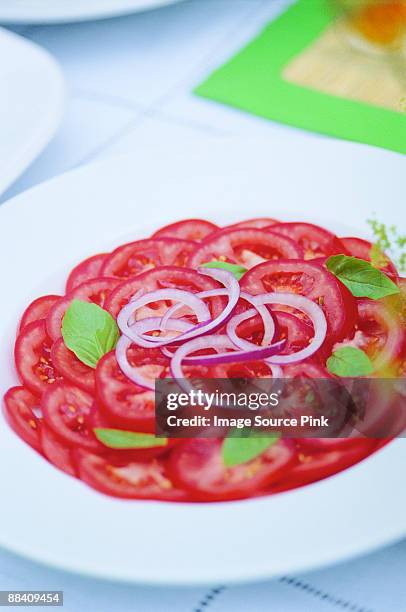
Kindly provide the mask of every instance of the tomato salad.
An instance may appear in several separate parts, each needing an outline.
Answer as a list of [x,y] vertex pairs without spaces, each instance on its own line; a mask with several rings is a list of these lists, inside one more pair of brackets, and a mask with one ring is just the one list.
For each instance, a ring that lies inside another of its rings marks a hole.
[[403,295],[405,285],[388,257],[377,267],[371,263],[372,244],[353,236],[340,238],[320,226],[299,222],[282,222],[269,218],[252,219],[221,228],[208,220],[188,219],[161,228],[150,237],[119,246],[113,252],[94,255],[73,268],[67,279],[65,295],[49,295],[37,298],[23,313],[15,344],[15,363],[20,385],[9,389],[4,398],[5,415],[10,426],[24,441],[56,467],[105,494],[122,498],[188,502],[225,501],[267,495],[298,487],[332,475],[367,457],[383,443],[369,439],[273,439],[256,451],[228,458],[225,439],[164,439],[155,437],[154,383],[157,378],[301,377],[305,379],[350,376],[404,376],[406,351]]

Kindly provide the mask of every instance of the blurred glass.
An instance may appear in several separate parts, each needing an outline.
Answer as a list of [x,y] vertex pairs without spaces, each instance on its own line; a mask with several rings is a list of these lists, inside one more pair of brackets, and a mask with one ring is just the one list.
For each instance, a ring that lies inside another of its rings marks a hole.
[[406,0],[328,0],[337,17],[337,26],[340,32],[352,46],[365,53],[385,55],[400,78],[406,83]]
[[329,0],[340,20],[340,24],[346,31],[347,35],[353,43],[367,51],[380,52],[403,52],[406,41],[406,0]]

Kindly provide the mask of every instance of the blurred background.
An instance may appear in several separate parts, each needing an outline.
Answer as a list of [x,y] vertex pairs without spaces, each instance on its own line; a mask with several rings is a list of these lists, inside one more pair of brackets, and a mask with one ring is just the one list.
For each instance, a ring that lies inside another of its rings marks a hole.
[[[254,114],[248,114],[204,100],[193,94],[193,90],[217,68],[229,60],[268,25],[295,3],[284,0],[193,0],[178,2],[164,0],[161,8],[102,20],[97,18],[107,10],[120,12],[120,2],[105,0],[87,0],[56,3],[50,0],[3,0],[0,6],[0,20],[41,21],[45,23],[4,24],[13,32],[48,51],[59,63],[66,81],[66,107],[54,140],[12,187],[0,196],[3,201],[42,181],[79,165],[102,157],[130,152],[144,143],[170,141],[180,146],[183,141],[197,137],[209,140],[230,135],[277,137],[282,134],[287,137],[292,128],[260,119]],[[405,0],[301,0],[309,12],[309,27],[305,21],[300,25],[302,32],[310,31],[317,12],[322,27],[330,21],[332,13],[337,18],[336,37],[345,39],[346,56],[343,68],[341,55],[329,47],[318,50],[318,36],[313,35],[298,46],[317,50],[309,58],[293,51],[293,62],[288,63],[286,78],[319,90],[332,91],[335,95],[376,100],[402,113],[406,88],[404,52],[405,42]],[[284,39],[295,48],[298,37],[294,14],[284,26]],[[0,110],[6,128],[13,119],[15,100],[4,100]],[[75,13],[83,20],[80,6],[89,8],[85,16],[95,19],[75,22]],[[127,0],[134,10],[150,0]],[[270,32],[270,62],[275,53]],[[294,115],[288,119],[292,125],[301,123]],[[47,18],[61,23],[47,24]],[[357,123],[362,123],[363,117],[360,113]],[[378,60],[378,77],[374,72]],[[347,54],[353,48],[355,55]],[[3,57],[8,55],[5,47]]]

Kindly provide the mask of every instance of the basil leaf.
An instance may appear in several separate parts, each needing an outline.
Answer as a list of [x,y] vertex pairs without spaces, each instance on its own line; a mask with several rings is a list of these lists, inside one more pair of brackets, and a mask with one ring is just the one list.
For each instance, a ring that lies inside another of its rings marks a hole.
[[260,455],[278,441],[280,437],[278,433],[267,435],[262,435],[257,432],[250,431],[249,437],[240,437],[247,434],[247,430],[233,430],[230,436],[223,440],[222,449],[222,456],[223,462],[226,467],[231,467],[248,462]]
[[157,438],[152,434],[105,428],[94,428],[94,432],[98,440],[108,447],[115,449],[128,449],[147,448],[167,446],[167,438]]
[[335,255],[328,258],[326,263],[328,270],[336,276],[350,291],[356,297],[365,297],[376,300],[391,295],[399,293],[399,289],[395,283],[387,277],[384,273],[372,266],[370,262],[350,256],[342,255]]
[[329,372],[341,377],[348,377],[367,376],[372,374],[374,369],[372,362],[364,351],[355,347],[348,346],[346,347],[342,347],[333,352],[331,356],[327,360],[326,364]]
[[219,268],[224,269],[232,273],[239,282],[242,277],[248,270],[244,267],[239,265],[221,261],[213,261],[206,263],[202,264],[201,267],[214,268]]
[[112,350],[116,346],[119,336],[119,329],[112,315],[96,304],[74,299],[68,308],[63,318],[62,325],[62,334],[65,344],[77,357],[82,362],[90,367],[95,368],[101,357]]

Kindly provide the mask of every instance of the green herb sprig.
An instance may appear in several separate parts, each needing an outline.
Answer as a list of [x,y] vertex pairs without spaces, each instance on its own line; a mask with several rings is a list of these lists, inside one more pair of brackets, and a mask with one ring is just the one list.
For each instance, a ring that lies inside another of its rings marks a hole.
[[384,267],[387,263],[388,259],[385,253],[392,259],[401,274],[406,272],[406,235],[401,235],[398,231],[395,225],[388,225],[375,219],[366,220],[371,227],[374,237],[374,243],[370,253],[372,265],[378,268]]

